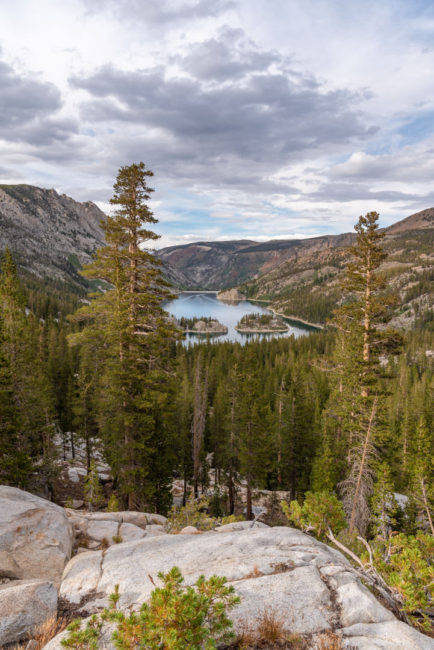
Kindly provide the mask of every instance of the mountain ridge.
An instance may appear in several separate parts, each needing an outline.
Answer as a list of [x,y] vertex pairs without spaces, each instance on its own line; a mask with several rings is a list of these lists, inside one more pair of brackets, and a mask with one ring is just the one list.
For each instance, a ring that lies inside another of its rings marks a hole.
[[[157,255],[163,262],[174,282],[183,288],[194,289],[225,289],[235,287],[261,276],[278,267],[288,259],[315,252],[319,253],[329,249],[347,248],[354,243],[356,235],[351,232],[341,234],[317,236],[310,238],[281,240],[280,239],[257,242],[250,240],[231,240],[223,242],[202,241],[163,248],[157,251]],[[408,217],[384,229],[387,237],[415,230],[419,230],[434,227],[434,208],[429,208]]]
[[19,185],[0,185],[0,246],[2,250],[8,245],[19,268],[40,278],[46,278],[63,281],[76,286],[87,287],[87,282],[77,273],[82,265],[88,263],[96,249],[103,244],[104,239],[100,224],[104,214],[95,204],[89,201],[81,203],[64,194],[59,194],[53,189],[46,189],[24,184]]

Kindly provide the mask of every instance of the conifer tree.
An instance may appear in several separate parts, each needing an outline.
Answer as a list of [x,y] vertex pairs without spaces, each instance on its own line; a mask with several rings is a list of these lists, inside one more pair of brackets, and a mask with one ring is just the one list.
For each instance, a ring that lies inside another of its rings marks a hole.
[[95,460],[91,459],[90,467],[86,476],[84,484],[84,500],[89,510],[92,511],[96,508],[100,507],[104,502],[104,499],[101,485],[99,479],[97,467]]
[[411,495],[414,502],[419,513],[427,522],[427,527],[434,537],[434,498],[433,475],[433,441],[423,416],[421,416],[417,424],[415,438],[413,448],[411,474]]
[[378,227],[378,213],[372,212],[360,217],[355,227],[357,234],[356,242],[351,251],[353,259],[347,268],[347,273],[343,288],[347,297],[346,302],[335,311],[332,323],[338,331],[336,349],[336,356],[339,368],[339,379],[331,399],[336,403],[337,424],[347,452],[348,469],[346,478],[340,485],[349,522],[350,534],[357,528],[362,534],[366,529],[369,519],[369,501],[372,491],[374,475],[373,466],[377,453],[377,438],[384,407],[384,397],[380,380],[382,372],[379,360],[380,353],[397,352],[400,341],[399,335],[394,331],[381,328],[387,320],[391,301],[383,296],[384,282],[377,271],[386,257],[381,245],[384,234]]
[[2,314],[3,334],[2,350],[12,385],[13,399],[18,410],[19,432],[16,454],[22,458],[26,457],[38,462],[38,473],[39,487],[52,494],[52,480],[56,472],[53,438],[55,418],[53,396],[46,371],[46,357],[44,347],[43,327],[31,312],[27,313],[24,295],[18,276],[16,267],[9,249],[6,248],[0,274],[0,310]]
[[26,446],[21,439],[19,413],[15,398],[9,360],[4,348],[3,320],[0,313],[0,482],[22,487],[26,485],[31,465]]
[[194,387],[193,416],[191,428],[192,436],[193,481],[194,497],[197,499],[199,495],[198,489],[203,451],[203,438],[205,429],[207,410],[207,393],[208,377],[207,370],[203,371],[202,355],[200,351],[197,357],[194,372]]
[[121,496],[129,509],[156,503],[156,494],[164,482],[164,490],[168,490],[167,482],[155,477],[155,453],[163,454],[159,460],[169,476],[172,468],[167,465],[169,444],[162,444],[163,433],[159,421],[160,413],[164,412],[165,398],[172,378],[170,341],[175,337],[175,329],[162,308],[161,302],[169,296],[168,287],[162,276],[161,266],[147,245],[159,237],[147,227],[157,222],[147,204],[153,190],[146,183],[153,174],[141,163],[120,168],[114,187],[114,195],[111,202],[115,209],[114,215],[105,217],[102,223],[107,245],[98,250],[94,261],[84,269],[86,277],[106,282],[107,291],[93,296],[91,307],[80,309],[76,317],[87,322],[82,338],[99,342],[102,362],[97,409],[99,428],[103,438],[107,456]]
[[239,455],[240,473],[246,480],[246,519],[252,519],[252,492],[255,487],[262,487],[270,467],[268,442],[272,439],[272,430],[270,409],[261,398],[261,388],[256,366],[257,361],[254,355],[254,349],[249,347],[246,356],[241,384],[240,423]]

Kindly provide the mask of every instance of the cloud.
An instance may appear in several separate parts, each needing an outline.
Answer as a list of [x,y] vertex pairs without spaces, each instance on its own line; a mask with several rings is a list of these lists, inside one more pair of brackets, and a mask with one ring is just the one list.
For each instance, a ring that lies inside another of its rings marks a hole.
[[169,76],[166,69],[158,67],[135,70],[123,70],[111,64],[104,65],[92,73],[70,76],[70,83],[73,88],[87,91],[91,98],[81,104],[81,118],[93,126],[112,125],[114,131],[123,130],[118,144],[127,156],[140,150],[154,166],[158,165],[167,176],[188,179],[198,185],[225,185],[251,191],[273,192],[287,192],[292,190],[286,183],[278,184],[270,179],[271,175],[283,166],[300,159],[310,158],[331,147],[336,149],[369,138],[376,130],[375,126],[368,125],[358,108],[361,98],[360,94],[343,90],[327,90],[310,75],[296,70],[288,59],[275,52],[261,50],[245,38],[241,30],[224,29],[220,33],[220,40],[210,39],[190,46],[186,54],[176,58],[177,71]]
[[230,80],[231,83],[251,72],[266,72],[272,63],[279,63],[281,58],[277,52],[261,50],[250,41],[245,40],[243,30],[224,26],[214,38],[192,45],[187,55],[175,58],[183,69],[197,79],[207,82],[213,81],[222,82]]
[[360,151],[354,153],[344,162],[335,166],[330,175],[335,179],[359,180],[364,182],[371,181],[399,181],[407,183],[411,181],[422,182],[431,182],[434,177],[434,136],[416,145],[410,145],[392,153],[374,155]]
[[36,79],[30,76],[18,73],[7,63],[0,61],[0,113],[2,117],[0,124],[0,138],[6,141],[23,142],[32,145],[49,144],[55,141],[61,141],[67,139],[69,135],[77,130],[76,121],[72,119],[61,118],[58,113],[62,107],[62,101],[60,92],[54,84]]
[[192,0],[188,2],[177,0],[160,0],[156,2],[145,2],[141,0],[81,0],[90,13],[107,10],[113,11],[117,17],[130,21],[142,21],[147,24],[166,24],[191,21],[191,20],[215,17],[236,6],[236,3],[231,0]]

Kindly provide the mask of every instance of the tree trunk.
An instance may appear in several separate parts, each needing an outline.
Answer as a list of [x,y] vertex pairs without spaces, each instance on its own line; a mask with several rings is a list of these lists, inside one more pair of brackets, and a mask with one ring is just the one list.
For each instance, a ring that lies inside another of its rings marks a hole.
[[377,399],[375,399],[372,408],[367,430],[364,441],[362,452],[362,456],[359,469],[356,486],[354,493],[349,528],[349,535],[351,536],[354,530],[357,511],[358,501],[360,496],[364,473],[366,469],[368,458],[368,452],[371,438],[373,423],[376,411]]
[[228,487],[229,509],[229,513],[230,515],[234,514],[235,506],[235,502],[234,485],[232,467],[229,471],[228,480]]
[[246,504],[246,519],[248,520],[252,520],[253,516],[252,515],[252,496],[251,481],[250,474],[247,478],[247,483]]
[[199,355],[196,366],[195,381],[194,409],[192,427],[192,436],[193,474],[194,496],[198,499],[198,490],[200,475],[200,463],[203,435],[205,427],[206,417],[207,389],[207,375],[205,374],[204,382],[202,387],[202,369],[201,358]]

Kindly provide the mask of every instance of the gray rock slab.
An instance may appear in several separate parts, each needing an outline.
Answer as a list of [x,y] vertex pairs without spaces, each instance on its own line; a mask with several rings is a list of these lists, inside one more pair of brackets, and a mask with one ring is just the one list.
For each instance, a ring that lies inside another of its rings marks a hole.
[[[363,650],[380,649],[431,650],[433,641],[394,618],[361,583],[356,573],[341,553],[297,530],[286,527],[260,528],[224,531],[217,535],[212,531],[198,535],[163,535],[151,538],[148,531],[143,539],[114,545],[104,552],[82,553],[71,560],[65,568],[60,592],[63,597],[75,604],[83,602],[87,612],[97,612],[108,604],[108,597],[118,583],[120,596],[119,609],[138,609],[149,597],[158,582],[158,571],[167,572],[174,566],[179,566],[187,585],[192,585],[201,574],[225,576],[241,598],[241,603],[230,613],[238,632],[247,624],[254,627],[263,612],[270,611],[280,618],[288,632],[314,636],[330,629],[343,632],[345,647]],[[61,647],[55,639],[47,648],[54,650]],[[115,646],[107,638],[103,646],[110,650]]]
[[117,521],[101,520],[97,520],[91,519],[88,523],[86,534],[90,539],[96,541],[100,542],[105,539],[109,545],[113,543],[112,538],[118,535],[118,532],[120,525]]
[[238,522],[234,522],[223,525],[215,529],[215,532],[221,533],[226,532],[246,530],[254,528],[269,528],[269,526],[261,522],[257,521],[253,522],[254,521],[240,521]]
[[284,629],[289,633],[304,634],[310,634],[331,629],[334,616],[330,592],[322,580],[318,570],[314,567],[307,566],[297,568],[288,572],[243,580],[234,584],[237,593],[241,598],[241,604],[235,609],[232,617],[236,629],[242,629],[243,625],[254,628],[263,613],[271,613],[282,620]]
[[407,625],[395,619],[396,620],[373,624],[357,624],[343,629],[343,642],[344,648],[359,650],[434,650],[434,639],[430,638]]
[[71,556],[73,540],[73,528],[66,515],[64,509],[46,500],[19,489],[7,486],[0,486],[0,577],[11,577],[21,579],[39,578],[59,582],[66,562]]
[[18,580],[0,587],[0,648],[9,643],[15,643],[31,635],[37,627],[56,614],[57,610],[57,590],[53,583],[40,580],[32,580],[24,581]]
[[129,523],[121,523],[119,530],[119,535],[122,539],[123,542],[127,542],[136,540],[141,539],[148,534],[141,528],[133,524]]

